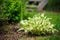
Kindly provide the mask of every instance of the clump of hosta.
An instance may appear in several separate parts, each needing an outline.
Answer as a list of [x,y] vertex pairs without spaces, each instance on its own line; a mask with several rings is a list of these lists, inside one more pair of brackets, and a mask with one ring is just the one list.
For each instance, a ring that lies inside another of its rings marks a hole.
[[27,33],[31,32],[29,33],[33,34],[37,34],[38,35],[50,33],[55,33],[53,32],[57,31],[54,27],[54,23],[53,25],[50,21],[51,18],[46,18],[48,17],[44,16],[44,14],[40,14],[33,16],[33,18],[30,18],[29,16],[28,20],[22,20],[20,23],[20,29],[18,30],[23,30]]

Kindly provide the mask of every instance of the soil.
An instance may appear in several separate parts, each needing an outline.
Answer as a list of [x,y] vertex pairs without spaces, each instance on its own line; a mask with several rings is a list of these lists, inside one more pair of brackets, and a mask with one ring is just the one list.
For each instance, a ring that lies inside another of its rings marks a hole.
[[[25,33],[23,31],[17,32],[18,28],[18,24],[14,25],[6,25],[9,27],[4,26],[4,28],[0,28],[0,40],[19,40]],[[3,30],[4,30],[4,31],[3,32]]]
[[14,32],[10,31],[12,32],[0,32],[0,40],[20,40],[18,39],[24,35],[24,32]]

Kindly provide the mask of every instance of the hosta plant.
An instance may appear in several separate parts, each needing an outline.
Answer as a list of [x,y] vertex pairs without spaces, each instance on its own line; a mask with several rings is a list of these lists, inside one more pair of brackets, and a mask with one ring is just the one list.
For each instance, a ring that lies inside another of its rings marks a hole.
[[34,15],[33,18],[30,18],[29,16],[28,20],[22,20],[20,23],[20,29],[17,31],[24,30],[24,32],[34,34],[40,35],[43,34],[55,33],[55,31],[57,31],[54,27],[54,23],[53,25],[50,21],[51,18],[49,18],[45,16],[43,15],[45,14],[37,14],[39,15]]

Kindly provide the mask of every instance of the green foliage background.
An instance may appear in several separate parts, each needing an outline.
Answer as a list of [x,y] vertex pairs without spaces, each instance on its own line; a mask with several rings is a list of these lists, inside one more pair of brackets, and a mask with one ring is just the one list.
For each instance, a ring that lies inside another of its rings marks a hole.
[[45,8],[49,10],[60,10],[60,0],[48,0],[48,3]]
[[0,20],[9,20],[11,22],[18,22],[23,19],[23,13],[25,13],[25,5],[22,0],[0,0]]

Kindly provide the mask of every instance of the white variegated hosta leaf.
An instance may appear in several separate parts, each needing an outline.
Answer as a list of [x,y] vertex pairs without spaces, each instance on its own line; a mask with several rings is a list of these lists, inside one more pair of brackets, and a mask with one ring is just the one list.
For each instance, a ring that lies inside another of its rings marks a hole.
[[45,16],[43,15],[45,14],[40,14],[42,15],[36,15],[32,17],[34,18],[28,18],[28,20],[23,20],[20,22],[21,26],[19,27],[23,28],[24,31],[28,33],[29,32],[31,32],[33,34],[37,34],[37,35],[42,33],[43,34],[47,33],[46,32],[50,33],[54,33],[56,30],[54,28],[54,23],[53,25],[50,21],[51,18],[49,18]]

